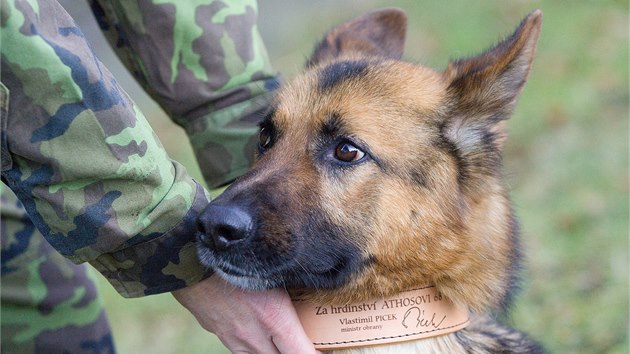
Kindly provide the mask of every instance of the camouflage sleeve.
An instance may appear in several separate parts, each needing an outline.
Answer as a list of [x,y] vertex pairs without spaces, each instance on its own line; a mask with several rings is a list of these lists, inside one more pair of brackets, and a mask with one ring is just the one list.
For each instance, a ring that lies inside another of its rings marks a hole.
[[207,276],[206,271],[199,265],[194,246],[195,219],[198,213],[208,203],[209,197],[203,188],[188,176],[184,168],[169,158],[142,114],[90,50],[81,32],[61,6],[54,1],[44,0],[37,1],[4,0],[0,2],[1,48],[0,118],[2,130],[2,178],[17,195],[32,220],[50,244],[63,255],[76,263],[89,262],[103,274],[123,296],[132,297],[178,289]]
[[244,173],[250,164],[254,154],[258,122],[262,117],[272,92],[278,86],[257,28],[257,5],[255,0],[230,1],[226,0],[179,1],[158,0],[90,0],[95,15],[106,36],[124,63],[145,89],[187,133],[208,187],[215,187],[225,184]]

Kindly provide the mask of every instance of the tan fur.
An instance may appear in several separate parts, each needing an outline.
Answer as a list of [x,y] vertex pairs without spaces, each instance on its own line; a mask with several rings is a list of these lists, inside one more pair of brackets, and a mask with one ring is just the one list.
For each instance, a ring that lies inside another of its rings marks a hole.
[[[403,180],[383,178],[374,167],[357,172],[352,182],[357,184],[349,192],[347,186],[326,183],[321,187],[318,204],[327,210],[330,217],[344,223],[350,223],[353,215],[343,214],[345,210],[354,211],[352,200],[364,206],[366,192],[377,187],[381,192],[381,199],[373,202],[381,207],[376,218],[382,222],[358,237],[371,240],[366,246],[369,253],[378,259],[377,265],[370,267],[343,288],[328,292],[321,290],[311,295],[323,304],[332,301],[345,303],[375,296],[388,296],[420,283],[435,283],[451,298],[478,309],[497,304],[492,297],[503,285],[508,254],[507,225],[487,224],[486,220],[505,220],[509,218],[509,203],[499,181],[488,180],[485,189],[471,197],[451,193],[458,188],[454,173],[454,163],[448,156],[440,155],[429,143],[437,133],[435,118],[447,98],[447,81],[456,75],[452,64],[444,74],[415,65],[397,61],[384,63],[359,85],[351,81],[342,83],[323,95],[315,90],[317,78],[316,67],[295,79],[280,92],[275,119],[279,126],[287,128],[287,141],[310,141],[330,112],[340,112],[349,128],[374,148],[374,152],[402,170],[420,164],[430,168],[431,190],[420,188]],[[351,60],[357,57],[352,53],[338,58]],[[418,230],[409,229],[408,225],[419,225]],[[422,265],[422,269],[413,268],[412,264]],[[409,154],[420,157],[411,160]]]

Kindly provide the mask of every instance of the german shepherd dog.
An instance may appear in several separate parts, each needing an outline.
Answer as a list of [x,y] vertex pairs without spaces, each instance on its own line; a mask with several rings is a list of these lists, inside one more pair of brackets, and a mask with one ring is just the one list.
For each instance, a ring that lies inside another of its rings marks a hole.
[[496,317],[502,317],[518,284],[518,228],[502,174],[502,151],[506,138],[506,125],[528,76],[542,24],[542,14],[538,9],[527,16],[513,34],[479,56],[452,61],[443,72],[402,61],[407,18],[401,10],[385,9],[365,15],[332,29],[316,47],[303,72],[281,89],[261,125],[259,136],[259,157],[249,172],[235,182],[200,214],[199,259],[228,281],[245,289],[285,288],[304,299],[322,304],[343,304],[391,296],[424,284],[433,284],[442,295],[470,310],[470,325],[447,335],[370,349],[394,352],[481,353],[538,353],[544,350],[526,335],[501,323]]

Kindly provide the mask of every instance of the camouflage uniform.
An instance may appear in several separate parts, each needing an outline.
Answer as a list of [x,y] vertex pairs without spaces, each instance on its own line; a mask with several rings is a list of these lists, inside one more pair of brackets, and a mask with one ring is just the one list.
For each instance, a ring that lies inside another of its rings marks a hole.
[[[198,264],[194,244],[195,218],[209,201],[208,193],[177,162],[170,160],[142,113],[93,54],[78,27],[55,0],[0,0],[1,58],[0,114],[2,127],[2,179],[17,196],[17,200],[5,186],[2,195],[2,352],[114,352],[108,325],[88,269],[79,263],[89,262],[126,298],[171,291],[189,285],[209,274]],[[98,0],[90,3],[99,23],[121,59],[147,91],[188,134],[208,186],[215,187],[227,183],[245,171],[252,157],[257,122],[277,84],[256,27],[257,10],[255,1]]]

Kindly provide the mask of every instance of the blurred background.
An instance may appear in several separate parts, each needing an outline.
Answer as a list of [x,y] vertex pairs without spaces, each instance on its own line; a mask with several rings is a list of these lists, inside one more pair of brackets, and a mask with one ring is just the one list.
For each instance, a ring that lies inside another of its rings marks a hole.
[[[296,1],[264,0],[259,3],[259,26],[275,68],[288,79],[298,71],[322,34],[336,24],[376,8],[393,6],[405,9],[410,19],[405,59],[438,69],[444,69],[450,59],[477,54],[512,32],[525,15],[537,7],[544,11],[544,24],[532,73],[509,125],[510,133],[504,160],[516,211],[521,220],[523,249],[525,254],[522,290],[512,311],[511,322],[543,342],[552,353],[628,353],[629,160],[628,93],[629,67],[629,10],[627,1],[513,1],[493,0],[472,2],[467,0],[429,1],[336,0]],[[101,278],[101,285],[119,353],[228,353],[218,340],[200,328],[193,317],[168,294],[128,300],[121,297]],[[118,61],[99,31],[85,2],[66,0],[61,2],[75,18],[100,58],[143,110],[172,157],[185,165],[194,177],[203,181],[185,136],[143,92]]]

